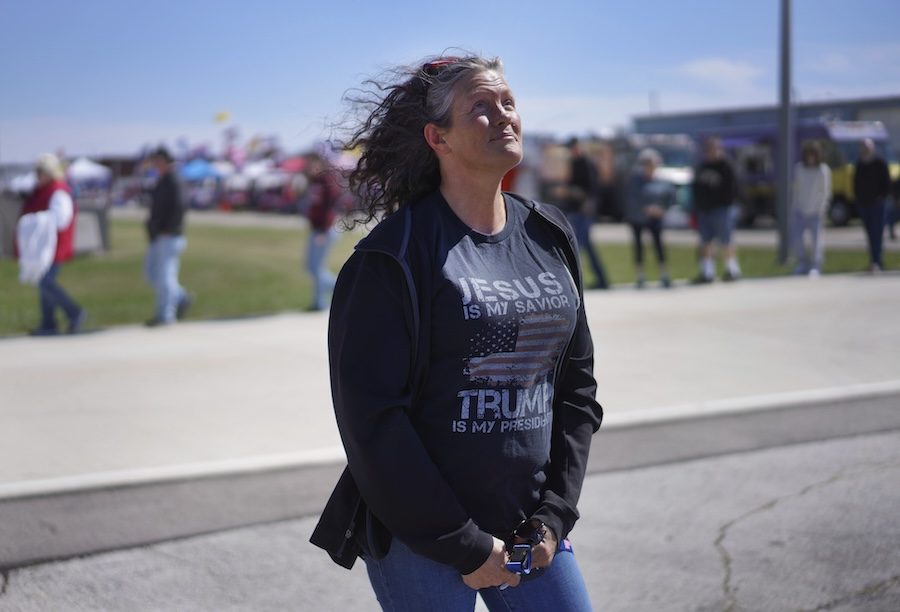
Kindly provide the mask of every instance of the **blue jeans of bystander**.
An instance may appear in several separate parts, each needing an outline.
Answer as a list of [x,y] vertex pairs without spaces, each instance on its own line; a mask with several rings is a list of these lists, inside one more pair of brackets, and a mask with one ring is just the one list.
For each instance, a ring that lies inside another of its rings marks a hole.
[[178,279],[180,264],[180,256],[186,247],[186,237],[179,235],[161,235],[151,242],[146,253],[145,264],[145,276],[154,289],[156,298],[155,302],[155,319],[161,323],[170,323],[175,321],[177,308],[180,303],[187,299],[186,291],[180,284]]
[[327,305],[327,296],[333,291],[336,281],[335,276],[327,269],[327,256],[337,236],[336,231],[332,228],[324,231],[311,230],[310,235],[307,256],[307,268],[313,279],[313,299],[312,310],[323,310]]
[[81,312],[81,308],[67,293],[59,284],[57,280],[61,265],[57,263],[53,263],[41,279],[38,285],[41,314],[40,330],[48,332],[56,331],[57,327],[55,316],[56,307],[62,309],[72,325]]
[[591,268],[596,278],[596,287],[602,289],[608,288],[608,280],[601,260],[599,255],[594,248],[590,239],[590,232],[592,221],[590,217],[583,213],[567,213],[566,217],[572,227],[575,234],[576,240],[581,250],[587,253]]
[[870,260],[870,264],[883,269],[882,254],[883,237],[885,226],[885,210],[886,204],[885,199],[878,199],[871,202],[858,202],[859,216],[863,222],[866,233],[869,248]]
[[[795,261],[795,273],[805,274],[813,270],[821,272],[824,255],[824,236],[822,215],[816,214],[806,214],[797,210],[791,212],[790,223],[790,240]],[[810,253],[806,249],[806,237],[807,232],[810,238]]]

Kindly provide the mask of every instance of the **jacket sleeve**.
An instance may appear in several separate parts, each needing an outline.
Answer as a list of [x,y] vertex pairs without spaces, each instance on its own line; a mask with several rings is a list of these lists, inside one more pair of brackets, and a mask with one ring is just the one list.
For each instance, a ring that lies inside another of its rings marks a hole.
[[[603,414],[602,406],[595,400],[597,385],[593,372],[593,344],[585,313],[579,259],[573,256],[579,293],[581,298],[577,314],[576,328],[557,382],[553,408],[553,424],[548,481],[541,503],[533,516],[552,529],[555,535],[560,539],[566,538],[579,517],[577,505],[586,471],[592,436],[599,429]],[[570,228],[568,228],[570,249],[575,249]],[[564,218],[558,221],[569,227]]]
[[734,168],[730,163],[726,162],[724,165],[726,176],[726,181],[728,188],[728,193],[729,199],[728,206],[735,204],[738,199],[739,193],[737,181],[734,170]]
[[51,197],[49,204],[49,209],[53,216],[55,222],[55,226],[58,231],[61,231],[68,227],[72,221],[74,214],[74,206],[72,198],[69,193],[62,189],[58,189]]
[[401,266],[386,254],[356,252],[342,269],[334,292],[328,338],[332,391],[335,411],[350,470],[368,508],[386,528],[414,551],[436,561],[452,566],[464,575],[474,571],[489,557],[493,544],[492,536],[482,530],[472,521],[431,459],[409,417],[412,395],[411,384],[412,340],[410,296]]
[[891,180],[889,166],[885,161],[881,160],[879,167],[879,191],[878,193],[879,197],[886,198],[891,195]]
[[566,538],[579,517],[576,507],[579,499],[587,465],[592,436],[599,428],[602,420],[602,408],[595,399],[597,385],[593,375],[593,346],[583,306],[579,308],[575,335],[557,387],[554,403],[554,417],[551,446],[551,463],[547,487],[540,505],[534,516],[550,527],[559,539]]
[[827,164],[821,164],[822,174],[823,189],[822,208],[822,212],[827,211],[832,197],[832,178],[831,171]]

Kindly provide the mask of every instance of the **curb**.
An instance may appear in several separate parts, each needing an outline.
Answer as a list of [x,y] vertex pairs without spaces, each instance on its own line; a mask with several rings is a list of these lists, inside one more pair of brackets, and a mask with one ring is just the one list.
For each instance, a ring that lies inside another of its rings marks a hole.
[[[0,486],[0,570],[69,557],[143,545],[249,525],[318,514],[343,467],[343,453],[338,449],[159,469],[97,474]],[[883,383],[667,407],[611,417],[596,436],[588,466],[588,474],[637,468],[786,445],[900,429],[900,380]]]

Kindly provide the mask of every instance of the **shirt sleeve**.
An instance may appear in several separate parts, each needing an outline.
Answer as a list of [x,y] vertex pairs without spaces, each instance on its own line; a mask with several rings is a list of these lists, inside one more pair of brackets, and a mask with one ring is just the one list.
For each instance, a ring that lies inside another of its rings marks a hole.
[[74,205],[70,194],[63,189],[58,189],[52,194],[48,208],[52,213],[56,226],[57,230],[62,230],[69,226],[72,221],[74,213]]
[[494,539],[473,522],[432,460],[413,426],[408,412],[412,403],[411,366],[413,359],[410,296],[401,266],[389,256],[379,253],[354,253],[341,272],[334,292],[329,329],[329,356],[334,407],[350,470],[368,508],[389,531],[417,553],[455,568],[464,575],[476,570],[490,555]]

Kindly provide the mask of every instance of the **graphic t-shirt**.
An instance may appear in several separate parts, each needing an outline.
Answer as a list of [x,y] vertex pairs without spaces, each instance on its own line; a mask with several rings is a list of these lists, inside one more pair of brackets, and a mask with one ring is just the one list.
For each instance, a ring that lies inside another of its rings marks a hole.
[[413,416],[415,425],[430,455],[472,518],[483,530],[499,535],[509,531],[538,506],[548,469],[552,423],[552,404],[558,364],[574,330],[579,303],[577,289],[553,230],[520,202],[506,196],[507,224],[500,233],[486,237],[463,224],[441,197],[438,201],[440,222],[434,246],[435,291],[431,302],[429,370]]

